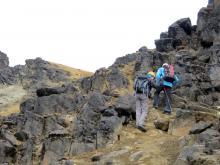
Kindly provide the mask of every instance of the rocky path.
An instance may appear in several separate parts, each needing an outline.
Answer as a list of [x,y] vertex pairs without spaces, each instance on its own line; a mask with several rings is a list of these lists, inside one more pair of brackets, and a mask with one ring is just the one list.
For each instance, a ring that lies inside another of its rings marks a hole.
[[0,87],[0,116],[6,116],[12,113],[16,113],[19,112],[19,107],[21,99],[26,95],[26,92],[21,86],[17,85],[13,85],[9,86],[6,86]]
[[[124,164],[129,165],[127,164],[135,165],[133,164],[148,165],[169,165],[174,163],[179,153],[179,142],[180,136],[175,136],[171,135],[166,132],[156,129],[154,125],[154,121],[159,118],[174,118],[174,113],[169,117],[161,113],[162,112],[151,108],[150,107],[150,111],[148,115],[148,119],[146,123],[146,126],[149,130],[145,133],[140,132],[139,130],[135,128],[135,123],[133,122],[126,126],[124,126],[120,134],[120,138],[114,144],[110,144],[105,148],[77,156],[73,158],[74,163],[79,165],[84,164],[118,164],[122,165]],[[96,159],[100,159],[100,161],[94,162],[90,158]]]

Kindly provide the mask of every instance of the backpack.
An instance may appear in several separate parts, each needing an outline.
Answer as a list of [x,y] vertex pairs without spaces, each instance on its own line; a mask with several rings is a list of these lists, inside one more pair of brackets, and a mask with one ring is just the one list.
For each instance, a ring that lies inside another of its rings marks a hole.
[[147,94],[148,93],[149,81],[147,77],[142,76],[138,76],[138,78],[137,76],[134,82],[134,89],[136,93],[140,93]]
[[173,65],[169,65],[169,67],[168,68],[164,68],[165,73],[163,74],[165,75],[163,79],[168,82],[174,83],[173,82],[175,81],[174,74],[174,69]]

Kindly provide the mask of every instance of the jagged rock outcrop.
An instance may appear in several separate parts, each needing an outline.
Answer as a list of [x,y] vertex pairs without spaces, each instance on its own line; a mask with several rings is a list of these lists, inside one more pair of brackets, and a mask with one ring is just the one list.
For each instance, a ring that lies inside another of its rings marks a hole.
[[[84,152],[93,150],[98,147],[102,147],[115,140],[123,124],[135,118],[135,99],[132,94],[133,90],[133,81],[135,76],[141,74],[145,74],[150,70],[156,71],[165,62],[174,64],[175,70],[181,81],[181,86],[174,87],[175,99],[176,117],[174,120],[160,121],[155,122],[155,126],[174,135],[178,134],[177,129],[184,126],[190,135],[186,136],[191,140],[185,140],[178,158],[176,164],[185,163],[206,164],[211,163],[216,164],[220,162],[219,157],[219,129],[220,127],[216,120],[216,115],[219,110],[214,109],[220,104],[220,58],[219,27],[220,11],[218,7],[212,9],[203,8],[199,12],[197,25],[192,26],[189,18],[184,18],[177,21],[170,25],[167,32],[162,32],[159,40],[155,40],[156,50],[150,50],[145,47],[140,48],[137,52],[118,58],[113,65],[108,68],[102,68],[96,71],[94,75],[89,77],[83,78],[77,81],[72,86],[68,73],[56,68],[49,63],[39,58],[32,60],[26,60],[26,64],[13,67],[8,67],[8,58],[3,54],[0,59],[3,67],[0,70],[0,84],[13,84],[18,83],[22,84],[25,89],[36,92],[23,102],[20,106],[21,111],[18,115],[2,118],[0,120],[1,129],[0,132],[0,163],[4,163],[31,164],[32,162],[50,164],[62,164],[67,158]],[[192,145],[187,142],[194,140]],[[197,105],[192,101],[199,102]]]
[[68,72],[58,69],[52,65],[48,62],[41,59],[42,58],[37,58],[33,60],[32,59],[26,60],[26,64],[24,65],[18,65],[14,67],[9,67],[8,64],[8,57],[4,54],[1,56],[2,60],[2,69],[0,69],[0,84],[6,84],[10,85],[15,84],[20,84],[26,89],[30,89],[34,90],[42,87],[46,87],[55,86],[60,83],[64,83],[71,82],[70,79]]
[[[21,104],[21,113],[13,118],[6,118],[0,123],[2,128],[0,138],[2,141],[1,151],[3,156],[8,158],[6,159],[1,159],[0,163],[9,163],[28,164],[33,161],[40,162],[47,162],[50,164],[59,163],[64,158],[88,151],[93,150],[97,147],[104,146],[115,139],[116,139],[119,129],[120,130],[125,119],[122,114],[120,117],[111,102],[112,97],[103,95],[97,92],[91,92],[87,95],[82,94],[76,90],[67,90],[70,86],[56,89],[47,89],[45,94],[45,89],[40,90],[40,97],[31,98]],[[4,127],[16,133],[14,134],[5,132]],[[15,151],[8,155],[5,147],[11,150]],[[16,122],[11,126],[7,121],[11,121]],[[19,148],[16,147],[17,139],[19,142]],[[53,92],[48,95],[48,91]],[[60,90],[62,89],[62,92],[56,92]]]
[[203,8],[199,11],[198,16],[197,25],[197,29],[199,36],[201,39],[201,44],[204,48],[208,48],[211,47],[214,43],[218,42],[219,44],[220,38],[220,33],[219,31],[220,27],[218,23],[220,20],[219,16],[220,14],[219,6],[215,8],[217,9],[215,10],[207,8]]
[[7,56],[7,55],[2,52],[0,52],[0,70],[5,68],[9,67],[9,60]]
[[175,50],[182,49],[186,47],[197,49],[199,45],[198,44],[198,39],[196,30],[197,28],[196,26],[192,26],[191,24],[191,20],[188,18],[183,18],[173,23],[173,24],[169,26],[168,31],[169,32],[162,32],[160,35],[160,39],[156,40],[155,39],[156,50],[160,52],[167,52]]

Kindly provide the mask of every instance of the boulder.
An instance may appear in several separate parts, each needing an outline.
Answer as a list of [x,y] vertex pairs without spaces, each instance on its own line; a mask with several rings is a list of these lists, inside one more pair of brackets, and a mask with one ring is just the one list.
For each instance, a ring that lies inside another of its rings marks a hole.
[[213,44],[214,42],[218,42],[220,34],[218,28],[219,30],[219,25],[220,13],[218,9],[211,12],[209,12],[211,11],[206,9],[208,8],[203,8],[199,11],[198,15],[197,24],[198,35],[199,33],[201,40],[201,45],[205,48],[210,48]]
[[173,43],[174,45],[174,42],[172,38],[164,38],[156,40],[155,39],[156,50],[160,52],[168,52],[174,50]]
[[0,139],[0,163],[2,164],[6,163],[7,164],[11,164],[16,162],[16,153],[17,155],[16,149],[10,142],[3,140]]
[[161,119],[163,118],[159,119],[154,122],[155,128],[159,129],[163,131],[168,131],[169,125],[169,119]]
[[29,138],[27,133],[23,131],[18,131],[20,132],[16,132],[14,135],[17,139],[17,140],[21,141],[25,141]]
[[201,122],[195,124],[192,128],[189,133],[192,134],[197,134],[201,133],[212,126],[213,124],[212,123],[208,123],[203,121],[199,121]]
[[127,117],[131,116],[131,115],[136,113],[136,108],[135,97],[131,95],[124,95],[126,96],[122,96],[117,99],[115,105],[115,109],[118,113],[119,116],[129,116]]

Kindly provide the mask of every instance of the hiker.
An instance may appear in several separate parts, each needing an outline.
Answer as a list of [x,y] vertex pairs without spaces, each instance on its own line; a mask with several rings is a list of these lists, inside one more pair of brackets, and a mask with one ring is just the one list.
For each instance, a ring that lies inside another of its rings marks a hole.
[[158,70],[156,74],[156,90],[154,94],[154,99],[153,106],[156,110],[158,108],[159,102],[159,95],[161,91],[164,91],[165,99],[165,104],[164,113],[167,114],[171,114],[171,90],[174,85],[179,81],[178,77],[174,74],[174,70],[173,66],[168,64],[169,63],[164,63]]
[[151,71],[149,72],[148,72],[146,76],[139,76],[135,79],[134,86],[136,102],[136,127],[143,132],[147,132],[146,131],[144,124],[145,120],[147,116],[147,102],[149,95],[150,97],[150,92],[152,88],[153,84],[153,81],[155,77],[155,73]]

